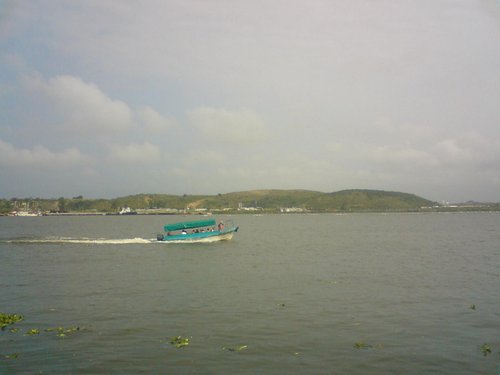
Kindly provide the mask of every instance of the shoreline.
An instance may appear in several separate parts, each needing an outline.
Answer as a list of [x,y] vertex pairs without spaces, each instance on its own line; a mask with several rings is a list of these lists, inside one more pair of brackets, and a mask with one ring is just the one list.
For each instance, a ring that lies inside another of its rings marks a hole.
[[205,214],[182,212],[173,213],[163,212],[138,212],[134,214],[124,214],[104,212],[74,212],[52,213],[43,213],[36,215],[22,215],[0,214],[0,217],[63,217],[78,216],[82,217],[93,216],[157,216],[185,216],[202,217],[222,215],[251,215],[255,216],[272,215],[289,215],[312,214],[316,215],[323,214],[334,214],[338,215],[349,214],[401,214],[450,213],[495,213],[500,212],[500,209],[490,208],[444,208],[413,210],[367,210],[323,211],[280,212],[276,210],[248,212],[233,211],[217,212],[212,212],[209,214]]

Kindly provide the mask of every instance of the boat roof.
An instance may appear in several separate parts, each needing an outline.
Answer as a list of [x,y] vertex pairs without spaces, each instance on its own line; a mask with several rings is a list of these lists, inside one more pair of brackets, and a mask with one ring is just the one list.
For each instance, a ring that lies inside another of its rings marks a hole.
[[165,231],[174,231],[184,229],[190,229],[202,227],[207,227],[216,225],[216,220],[214,219],[207,219],[205,220],[199,220],[195,221],[181,222],[165,225],[164,228]]

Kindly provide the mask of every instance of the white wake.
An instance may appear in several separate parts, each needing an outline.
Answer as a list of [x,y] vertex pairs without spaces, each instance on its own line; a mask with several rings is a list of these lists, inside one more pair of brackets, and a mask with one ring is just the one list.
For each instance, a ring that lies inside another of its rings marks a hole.
[[154,242],[152,240],[141,238],[135,237],[137,238],[119,239],[88,238],[52,238],[30,239],[19,239],[7,240],[8,243],[31,244],[29,243],[36,244],[44,243],[49,244],[112,244],[116,245],[127,244],[148,244]]

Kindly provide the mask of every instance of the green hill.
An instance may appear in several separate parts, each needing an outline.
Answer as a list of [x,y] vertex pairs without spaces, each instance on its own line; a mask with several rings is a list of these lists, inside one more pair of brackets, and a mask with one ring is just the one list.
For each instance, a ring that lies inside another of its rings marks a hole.
[[121,207],[127,206],[133,209],[163,209],[168,208],[180,210],[188,209],[193,211],[205,209],[212,211],[220,210],[245,212],[257,210],[270,211],[279,211],[284,208],[294,208],[306,211],[323,212],[348,211],[369,211],[416,210],[426,206],[432,206],[433,202],[411,194],[396,192],[390,192],[374,190],[347,190],[331,193],[303,190],[254,190],[250,191],[236,192],[208,196],[198,195],[186,195],[180,196],[156,194],[144,194],[118,198],[110,201],[112,206],[115,210]]
[[436,203],[409,193],[381,191],[377,190],[345,190],[330,194],[333,200],[332,206],[341,210],[354,210],[358,209],[363,210],[413,210],[425,207],[429,207],[435,205]]
[[260,207],[266,209],[290,207],[294,207],[317,212],[354,211],[376,211],[399,210],[417,210],[423,207],[433,206],[434,202],[425,199],[412,194],[372,190],[347,190],[331,193],[326,193],[303,190],[260,190],[226,194],[226,200],[233,202],[238,201],[246,207]]
[[111,199],[84,199],[83,197],[50,199],[21,199],[0,200],[0,207],[4,213],[29,202],[29,207],[35,207],[40,211],[63,212],[94,212],[117,213],[121,207],[129,207],[142,213],[161,213],[181,211],[196,212],[212,211],[241,212],[261,211],[266,212],[342,212],[365,211],[413,211],[436,204],[432,201],[407,193],[372,190],[346,190],[330,193],[305,190],[253,190],[247,191],[213,195],[193,195],[141,194]]

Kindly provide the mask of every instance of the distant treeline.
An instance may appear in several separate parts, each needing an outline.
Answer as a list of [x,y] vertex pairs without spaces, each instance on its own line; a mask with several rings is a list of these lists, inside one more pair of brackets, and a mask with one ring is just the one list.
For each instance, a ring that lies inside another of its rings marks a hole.
[[[443,210],[447,208],[429,200],[408,193],[373,190],[347,190],[331,193],[327,193],[304,190],[255,190],[251,191],[212,195],[180,195],[158,194],[141,194],[111,199],[87,199],[82,196],[67,198],[62,197],[53,199],[25,198],[0,199],[0,213],[6,214],[15,210],[27,210],[51,213],[90,213],[94,212],[105,213],[118,213],[122,208],[127,207],[140,213],[195,212],[253,212],[257,211],[270,212],[353,212],[376,211],[415,211],[439,209]],[[500,209],[499,204],[474,204],[469,206],[459,206],[465,209]]]

